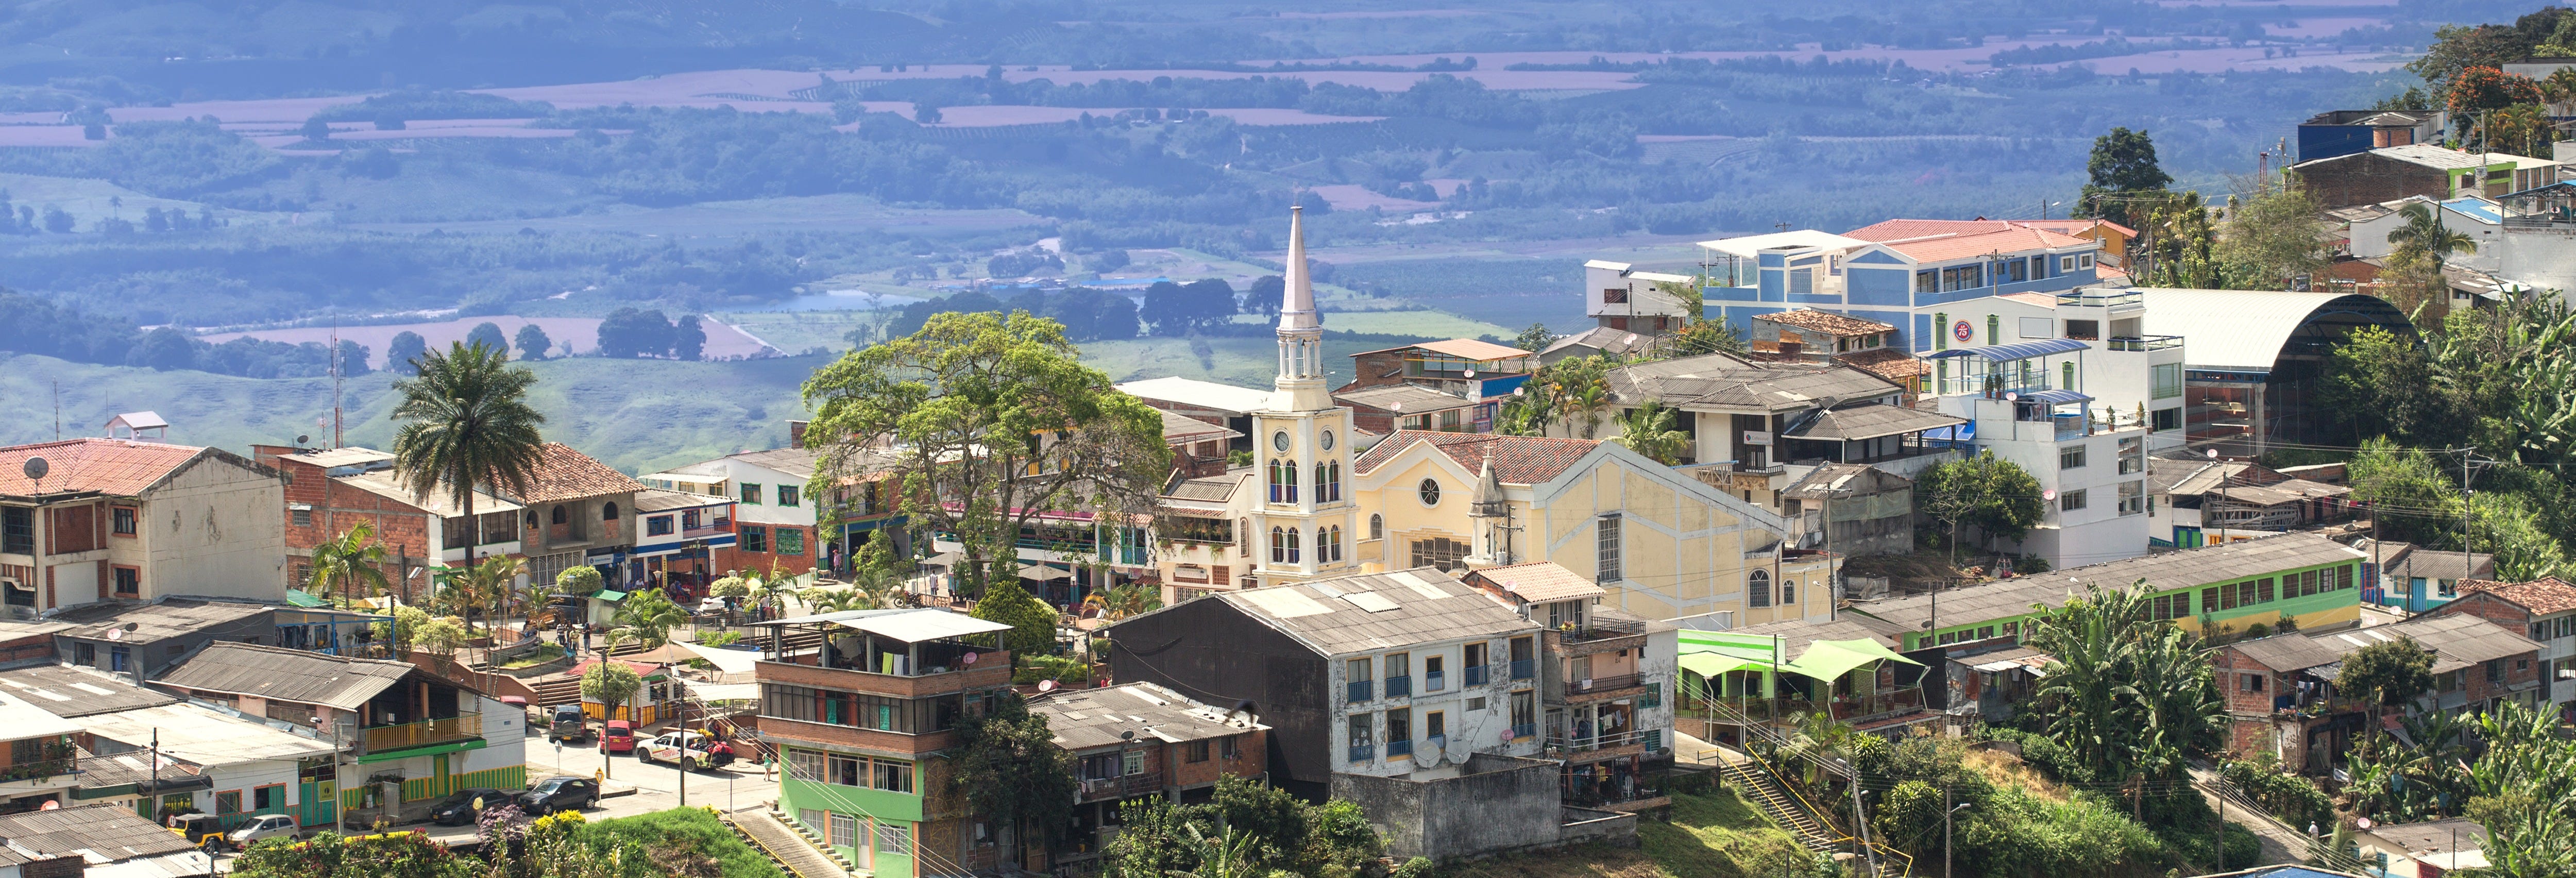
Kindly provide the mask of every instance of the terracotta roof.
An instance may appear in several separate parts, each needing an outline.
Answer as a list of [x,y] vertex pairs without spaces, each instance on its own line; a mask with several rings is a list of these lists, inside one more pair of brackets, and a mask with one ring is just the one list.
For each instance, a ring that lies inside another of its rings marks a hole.
[[1467,578],[1471,585],[1480,579],[1499,587],[1528,603],[1546,603],[1605,595],[1607,590],[1555,562],[1535,562],[1480,569],[1470,573]]
[[1919,262],[1943,261],[1992,253],[2003,254],[2089,245],[2095,242],[2061,233],[2001,222],[1982,224],[1991,227],[1975,231],[1933,227],[1927,224],[1948,225],[1955,221],[1892,220],[1845,234],[1850,237],[1876,241]]
[[2023,225],[2070,235],[2078,235],[2082,232],[2096,228],[2105,228],[2115,231],[2125,238],[2134,238],[2138,234],[2135,230],[2111,221],[2100,219],[2062,219],[2058,220],[2029,220],[2015,221]]
[[2576,608],[2576,585],[2551,576],[2527,582],[2505,583],[2487,580],[2468,580],[2458,583],[2459,590],[2489,592],[2522,606],[2535,615],[2548,615]]
[[1488,452],[1492,455],[1497,479],[1508,484],[1540,484],[1557,477],[1601,443],[1593,440],[1550,438],[1411,430],[1401,430],[1387,437],[1354,462],[1354,474],[1366,474],[1416,444],[1427,443],[1451,457],[1470,472],[1479,472]]
[[1907,379],[1929,374],[1933,371],[1928,363],[1899,348],[1878,348],[1836,356],[1836,361],[1861,369],[1879,377],[1900,383]]
[[[48,494],[91,492],[112,496],[136,496],[205,452],[231,456],[218,450],[192,446],[101,438],[83,438],[0,448],[0,496],[33,496],[38,486],[24,475],[23,466],[28,458],[44,457],[50,467],[41,487]],[[265,469],[244,459],[243,466]]]
[[640,491],[646,488],[643,484],[566,445],[549,441],[542,446],[540,462],[534,469],[529,490],[519,500],[525,503],[539,503]]
[[1896,327],[1875,321],[1813,309],[1798,309],[1789,311],[1757,316],[1753,319],[1839,336],[1868,335],[1895,331]]

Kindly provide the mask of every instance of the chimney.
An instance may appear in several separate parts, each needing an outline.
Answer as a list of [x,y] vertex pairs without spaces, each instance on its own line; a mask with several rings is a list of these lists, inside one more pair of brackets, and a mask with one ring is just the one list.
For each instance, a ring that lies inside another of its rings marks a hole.
[[787,423],[790,435],[790,448],[801,449],[805,447],[805,436],[809,422],[802,420],[789,420]]

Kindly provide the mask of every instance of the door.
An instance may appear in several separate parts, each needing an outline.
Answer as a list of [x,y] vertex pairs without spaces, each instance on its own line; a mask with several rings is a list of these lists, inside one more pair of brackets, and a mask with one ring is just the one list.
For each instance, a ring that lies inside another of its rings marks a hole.
[[444,796],[452,794],[454,779],[451,773],[451,754],[438,754],[433,756],[433,775],[431,787],[433,796]]

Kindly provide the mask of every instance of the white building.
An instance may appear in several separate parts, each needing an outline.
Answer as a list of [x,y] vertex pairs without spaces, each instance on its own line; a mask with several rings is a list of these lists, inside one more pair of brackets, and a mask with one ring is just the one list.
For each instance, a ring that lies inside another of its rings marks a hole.
[[2019,540],[2020,551],[2047,559],[2053,567],[2064,568],[2145,555],[2150,534],[2146,458],[2151,430],[2131,418],[2100,418],[2094,398],[2085,392],[2086,378],[2079,355],[2091,346],[2085,341],[2059,338],[1943,351],[1932,356],[1955,366],[1940,384],[1937,406],[1943,413],[1967,419],[1978,450],[2019,466],[2038,480],[2047,509],[2042,522]]
[[[127,439],[91,438],[0,448],[0,602],[10,615],[24,618],[45,610],[107,600],[147,601],[174,595],[284,601],[286,560],[284,483],[279,471],[223,450]],[[30,461],[44,459],[41,478],[28,477]]]

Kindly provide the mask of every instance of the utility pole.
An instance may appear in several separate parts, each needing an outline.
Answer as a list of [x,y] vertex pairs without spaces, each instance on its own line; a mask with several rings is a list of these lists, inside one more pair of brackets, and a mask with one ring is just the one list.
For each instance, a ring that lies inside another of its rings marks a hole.
[[340,343],[335,322],[331,335],[331,349],[330,366],[333,388],[332,427],[333,449],[344,447],[342,378],[344,373]]
[[2473,466],[2482,467],[2486,464],[2477,460],[2474,454],[2476,449],[2472,446],[2456,450],[2461,456],[2462,488],[2462,531],[2463,543],[2462,556],[2464,577],[2475,572],[2472,558],[2473,548],[2472,510],[2470,502],[2473,494],[2472,482],[2474,475]]

